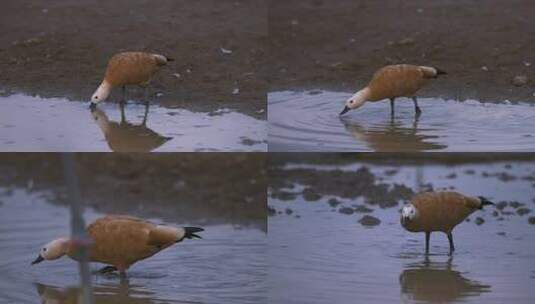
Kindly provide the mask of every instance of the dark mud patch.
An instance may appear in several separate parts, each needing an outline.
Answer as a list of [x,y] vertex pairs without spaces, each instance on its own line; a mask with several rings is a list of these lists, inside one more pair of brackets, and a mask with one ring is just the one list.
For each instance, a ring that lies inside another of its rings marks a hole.
[[379,219],[373,216],[368,215],[364,215],[361,219],[358,220],[359,223],[364,226],[369,227],[373,227],[378,225],[382,222]]
[[271,193],[278,193],[289,184],[295,183],[303,185],[307,187],[306,189],[315,189],[306,195],[314,194],[313,198],[317,198],[317,195],[333,195],[344,198],[351,198],[364,197],[366,203],[373,205],[377,205],[382,208],[388,208],[397,206],[399,200],[408,200],[414,195],[414,191],[405,185],[394,183],[395,184],[377,182],[377,177],[367,167],[363,166],[353,172],[337,170],[323,171],[312,169],[285,169],[277,167],[269,167]]
[[[136,215],[136,211],[144,217],[157,217],[167,220],[197,223],[213,222],[232,223],[243,225],[260,225],[262,229],[266,229],[266,198],[267,175],[264,167],[265,155],[245,153],[225,154],[202,154],[196,153],[164,154],[151,155],[147,154],[132,154],[88,153],[75,156],[82,198],[87,205],[104,214],[115,213]],[[18,153],[4,153],[0,159],[0,183],[7,189],[23,188],[30,192],[43,192],[44,199],[53,204],[68,205],[60,154]]]

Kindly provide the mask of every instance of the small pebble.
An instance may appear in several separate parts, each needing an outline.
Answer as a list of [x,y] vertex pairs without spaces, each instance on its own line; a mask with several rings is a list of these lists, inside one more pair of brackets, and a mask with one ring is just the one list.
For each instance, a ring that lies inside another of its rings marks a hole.
[[535,225],[535,217],[529,217],[528,221],[529,223],[530,224]]
[[224,54],[232,54],[232,50],[226,49],[222,47],[221,46],[220,51]]
[[478,225],[480,225],[484,223],[486,221],[483,219],[484,218],[478,217],[475,219],[475,223]]
[[514,85],[518,87],[523,86],[527,84],[528,80],[527,76],[523,75],[518,75],[514,77],[512,81],[513,85]]

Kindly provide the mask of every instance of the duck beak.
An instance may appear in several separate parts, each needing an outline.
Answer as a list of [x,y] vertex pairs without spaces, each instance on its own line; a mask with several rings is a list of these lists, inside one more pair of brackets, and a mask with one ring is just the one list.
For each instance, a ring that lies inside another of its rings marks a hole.
[[341,113],[338,115],[342,115],[349,111],[351,109],[349,107],[345,106]]
[[45,259],[40,255],[30,264],[32,265],[37,264],[43,261]]

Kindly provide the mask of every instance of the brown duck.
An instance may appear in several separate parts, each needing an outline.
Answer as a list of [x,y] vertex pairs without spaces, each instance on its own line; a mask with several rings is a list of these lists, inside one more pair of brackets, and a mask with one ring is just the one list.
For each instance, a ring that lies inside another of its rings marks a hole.
[[481,196],[475,197],[468,196],[455,192],[425,192],[417,195],[412,199],[410,204],[405,205],[402,209],[401,216],[401,225],[407,230],[411,232],[426,232],[426,253],[429,253],[429,241],[431,232],[438,231],[446,233],[448,237],[451,255],[455,251],[452,233],[454,227],[465,220],[472,213],[483,208],[483,206],[495,204]]
[[[139,218],[124,216],[110,215],[98,219],[88,226],[87,233],[92,242],[89,248],[89,261],[98,262],[110,265],[100,270],[101,273],[109,272],[117,270],[123,274],[132,264],[152,256],[160,251],[186,239],[202,238],[195,233],[205,230],[197,227],[176,227],[157,225]],[[33,261],[32,265],[47,260],[54,260],[66,255],[75,260],[77,259],[77,243],[67,238],[59,238],[48,243],[41,249],[38,257]]]
[[431,79],[437,78],[441,74],[447,73],[435,67],[410,65],[408,64],[399,64],[386,66],[376,71],[371,80],[365,88],[357,92],[346,101],[346,104],[340,115],[342,115],[352,109],[357,109],[367,102],[375,102],[386,99],[390,99],[391,113],[394,114],[394,102],[397,97],[408,97],[413,99],[416,115],[420,115],[421,111],[418,105],[416,96],[416,92],[420,89]]

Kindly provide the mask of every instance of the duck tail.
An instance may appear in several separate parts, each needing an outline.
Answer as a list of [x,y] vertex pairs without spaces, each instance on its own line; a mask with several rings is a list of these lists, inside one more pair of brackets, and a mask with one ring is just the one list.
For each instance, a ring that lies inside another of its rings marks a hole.
[[204,231],[204,229],[199,227],[183,227],[184,231],[185,229],[185,234],[184,238],[191,239],[196,238],[201,239],[203,238],[195,233]]

